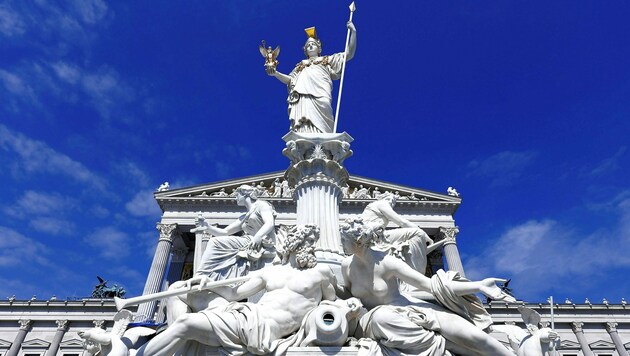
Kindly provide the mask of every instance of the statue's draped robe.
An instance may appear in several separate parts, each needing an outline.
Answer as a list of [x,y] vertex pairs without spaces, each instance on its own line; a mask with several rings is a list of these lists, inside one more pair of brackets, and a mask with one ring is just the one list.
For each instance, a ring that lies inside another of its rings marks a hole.
[[374,342],[364,341],[359,351],[358,356],[379,356],[402,355],[435,356],[452,355],[445,349],[446,341],[440,333],[440,326],[434,312],[447,310],[464,318],[481,329],[485,329],[492,324],[492,320],[479,299],[473,295],[457,296],[451,288],[452,281],[466,281],[456,272],[439,270],[431,279],[431,291],[442,306],[408,297],[413,304],[406,306],[398,306],[384,305],[373,308],[360,319],[357,337],[371,338]]
[[300,62],[289,75],[291,79],[289,86],[288,111],[292,130],[299,132],[318,132],[329,133],[333,132],[334,120],[332,110],[332,92],[333,86],[332,81],[340,79],[345,53],[337,53],[329,56],[315,58],[313,63],[309,65],[309,59]]
[[[195,274],[208,276],[213,280],[221,280],[246,275],[250,265],[246,249],[250,243],[250,238],[247,236],[220,236],[210,238],[202,256],[199,268]],[[255,235],[265,223],[260,210],[266,205],[270,205],[269,203],[261,200],[256,200],[248,213],[243,215],[239,218],[242,223],[242,229],[246,235]],[[275,242],[275,231],[272,230],[266,238]]]

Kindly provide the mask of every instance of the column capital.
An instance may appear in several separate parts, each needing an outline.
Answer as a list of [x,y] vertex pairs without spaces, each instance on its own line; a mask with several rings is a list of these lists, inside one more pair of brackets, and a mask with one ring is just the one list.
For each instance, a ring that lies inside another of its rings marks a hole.
[[177,228],[177,224],[167,224],[157,223],[156,228],[159,232],[159,241],[166,241],[172,243],[175,236],[175,232]]
[[579,321],[575,321],[577,322],[572,322],[571,324],[573,331],[577,333],[578,332],[583,332],[583,327],[584,323]]
[[612,332],[617,332],[617,328],[618,324],[617,322],[607,322],[605,323],[605,327],[607,331],[607,332],[611,333]]
[[96,329],[97,328],[105,329],[105,320],[101,319],[97,320],[94,320],[92,321]]
[[459,230],[457,226],[453,227],[446,227],[440,226],[439,229],[439,235],[445,242],[447,244],[451,243],[452,244],[456,244],[456,236],[459,232]]
[[21,319],[17,321],[20,325],[19,329],[22,330],[27,330],[32,326],[33,322],[32,320],[28,319]]
[[56,320],[56,322],[58,330],[60,330],[67,331],[69,324],[69,320],[65,319],[67,320]]

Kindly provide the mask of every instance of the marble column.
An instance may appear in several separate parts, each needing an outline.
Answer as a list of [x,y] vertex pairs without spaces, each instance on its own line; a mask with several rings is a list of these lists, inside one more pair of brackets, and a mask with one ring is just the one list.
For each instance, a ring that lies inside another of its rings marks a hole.
[[69,320],[56,320],[57,326],[58,326],[52,342],[48,350],[44,356],[55,356],[59,348],[61,342],[64,336],[68,329]]
[[456,236],[459,231],[457,227],[439,227],[439,233],[445,241],[443,246],[444,250],[444,254],[447,262],[448,270],[460,272],[458,273],[463,277],[465,277],[464,269],[461,260],[457,247],[456,242]]
[[624,344],[619,335],[617,331],[617,327],[618,323],[614,322],[606,322],[605,325],[606,330],[609,334],[614,344],[619,355],[620,356],[629,356],[628,352],[625,348]]
[[346,133],[312,134],[291,132],[283,137],[287,145],[282,153],[292,161],[284,176],[294,188],[294,199],[296,200],[297,224],[316,224],[320,229],[320,238],[316,246],[316,254],[319,261],[330,264],[335,272],[340,268],[340,263],[344,256],[339,229],[339,204],[342,198],[342,189],[346,184],[349,175],[343,165],[343,161],[352,154],[350,143],[353,139]]
[[584,323],[582,322],[573,322],[572,325],[572,329],[579,343],[582,350],[583,355],[586,356],[594,356],[594,355],[590,348],[583,331],[583,327]]
[[[154,257],[147,279],[143,293],[145,295],[159,292],[162,287],[174,238],[176,234],[177,224],[164,224],[158,223],[156,227],[159,232],[159,239]],[[148,321],[153,319],[157,304],[157,301],[151,301],[139,305],[136,315],[139,321]]]
[[7,356],[17,356],[20,350],[22,344],[27,334],[30,331],[33,321],[28,319],[18,320],[20,326],[17,334],[11,346],[6,355]]

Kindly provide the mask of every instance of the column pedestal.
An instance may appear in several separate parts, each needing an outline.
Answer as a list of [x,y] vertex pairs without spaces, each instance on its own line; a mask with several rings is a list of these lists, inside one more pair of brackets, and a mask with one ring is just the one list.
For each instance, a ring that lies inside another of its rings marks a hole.
[[443,247],[444,249],[444,254],[447,262],[448,270],[460,272],[459,273],[461,277],[465,277],[464,269],[461,260],[457,247],[456,242],[456,236],[459,231],[457,227],[439,227],[439,234],[446,240]]
[[342,164],[345,159],[353,154],[349,144],[354,140],[346,133],[310,134],[304,133],[290,132],[283,137],[286,144],[283,154],[291,160],[291,164],[284,175],[290,186],[295,187],[294,192],[297,208],[297,224],[316,224],[320,230],[320,238],[316,246],[316,254],[320,262],[329,264],[340,278],[340,263],[344,256],[339,229],[339,204],[342,198],[342,188],[348,180],[348,173]]
[[[145,295],[159,292],[161,290],[170,255],[177,224],[157,224],[156,228],[159,230],[159,240],[143,293]],[[152,301],[139,305],[137,313],[138,321],[145,321],[152,320],[157,307],[157,301]]]

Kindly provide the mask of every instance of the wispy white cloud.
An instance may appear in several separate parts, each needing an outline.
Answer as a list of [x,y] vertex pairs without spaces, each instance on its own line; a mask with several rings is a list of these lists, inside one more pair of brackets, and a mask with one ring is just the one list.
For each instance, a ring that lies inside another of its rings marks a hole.
[[10,93],[17,96],[29,98],[29,100],[35,100],[36,96],[34,91],[29,84],[24,81],[19,75],[2,69],[0,69],[0,79],[6,90]]
[[523,175],[526,170],[535,160],[537,153],[533,151],[525,151],[519,152],[507,151],[503,151],[486,158],[470,161],[468,167],[470,176],[477,176],[491,179],[491,186],[508,186],[513,184]]
[[73,64],[59,61],[50,65],[59,79],[70,84],[75,84],[80,78],[82,74],[80,68]]
[[131,161],[123,161],[114,163],[113,167],[113,171],[126,180],[124,181],[130,183],[135,187],[140,187],[145,188],[149,186],[151,182],[151,180],[149,176],[144,170],[140,168],[139,164]]
[[[512,285],[520,298],[527,299],[528,295],[535,295],[543,291],[548,291],[556,285],[563,285],[567,293],[574,293],[591,288],[598,275],[615,268],[630,268],[630,257],[626,251],[630,251],[630,196],[621,193],[617,198],[611,200],[618,218],[615,224],[607,227],[595,227],[589,232],[583,232],[554,220],[532,220],[506,230],[498,239],[491,242],[485,250],[465,262],[467,277],[475,279],[491,276],[507,277],[513,279]],[[568,280],[573,281],[568,285],[564,282]]]
[[52,265],[47,256],[50,254],[50,250],[43,244],[31,238],[29,238],[14,230],[6,227],[0,226],[0,266],[18,267],[22,265],[34,263],[40,265],[47,266]]
[[131,214],[135,216],[144,217],[154,217],[159,218],[161,211],[154,198],[153,197],[153,190],[143,190],[134,195],[133,199],[126,203],[125,206],[126,210]]
[[74,223],[65,219],[54,217],[36,217],[36,218],[29,220],[29,225],[34,229],[38,231],[53,235],[70,235],[74,233],[76,228]]
[[14,217],[19,217],[50,214],[51,213],[57,213],[69,210],[75,207],[77,203],[73,198],[65,197],[57,193],[38,192],[29,190],[24,193],[23,196],[18,199],[15,204],[9,205],[5,207],[4,211],[8,214]]
[[87,94],[91,99],[92,106],[97,109],[101,116],[105,118],[109,118],[113,108],[126,103],[133,101],[135,96],[135,91],[121,79],[117,71],[112,68],[104,66],[92,73],[85,74],[81,81],[82,87]]
[[622,145],[618,150],[613,156],[605,159],[599,163],[596,167],[591,170],[590,174],[594,176],[598,176],[612,172],[620,168],[619,160],[620,161],[628,147]]
[[43,142],[29,138],[19,133],[10,130],[5,126],[0,123],[0,151],[8,152],[10,156],[16,155],[11,167],[15,175],[19,175],[24,173],[29,174],[37,173],[56,174],[68,176],[77,181],[101,190],[105,190],[106,183],[104,179],[92,172],[81,163],[74,160],[66,155],[56,151]]
[[22,35],[26,31],[26,26],[21,16],[13,9],[7,4],[0,4],[0,33],[6,36],[10,37],[18,35]]
[[111,260],[119,260],[129,255],[132,247],[130,238],[126,233],[111,227],[107,227],[103,228],[100,228],[91,233],[88,233],[84,239],[84,242],[90,246],[97,249],[99,256]]
[[89,24],[93,24],[97,23],[103,19],[107,14],[108,10],[108,6],[104,1],[100,0],[73,0],[72,2],[73,8],[83,22]]

